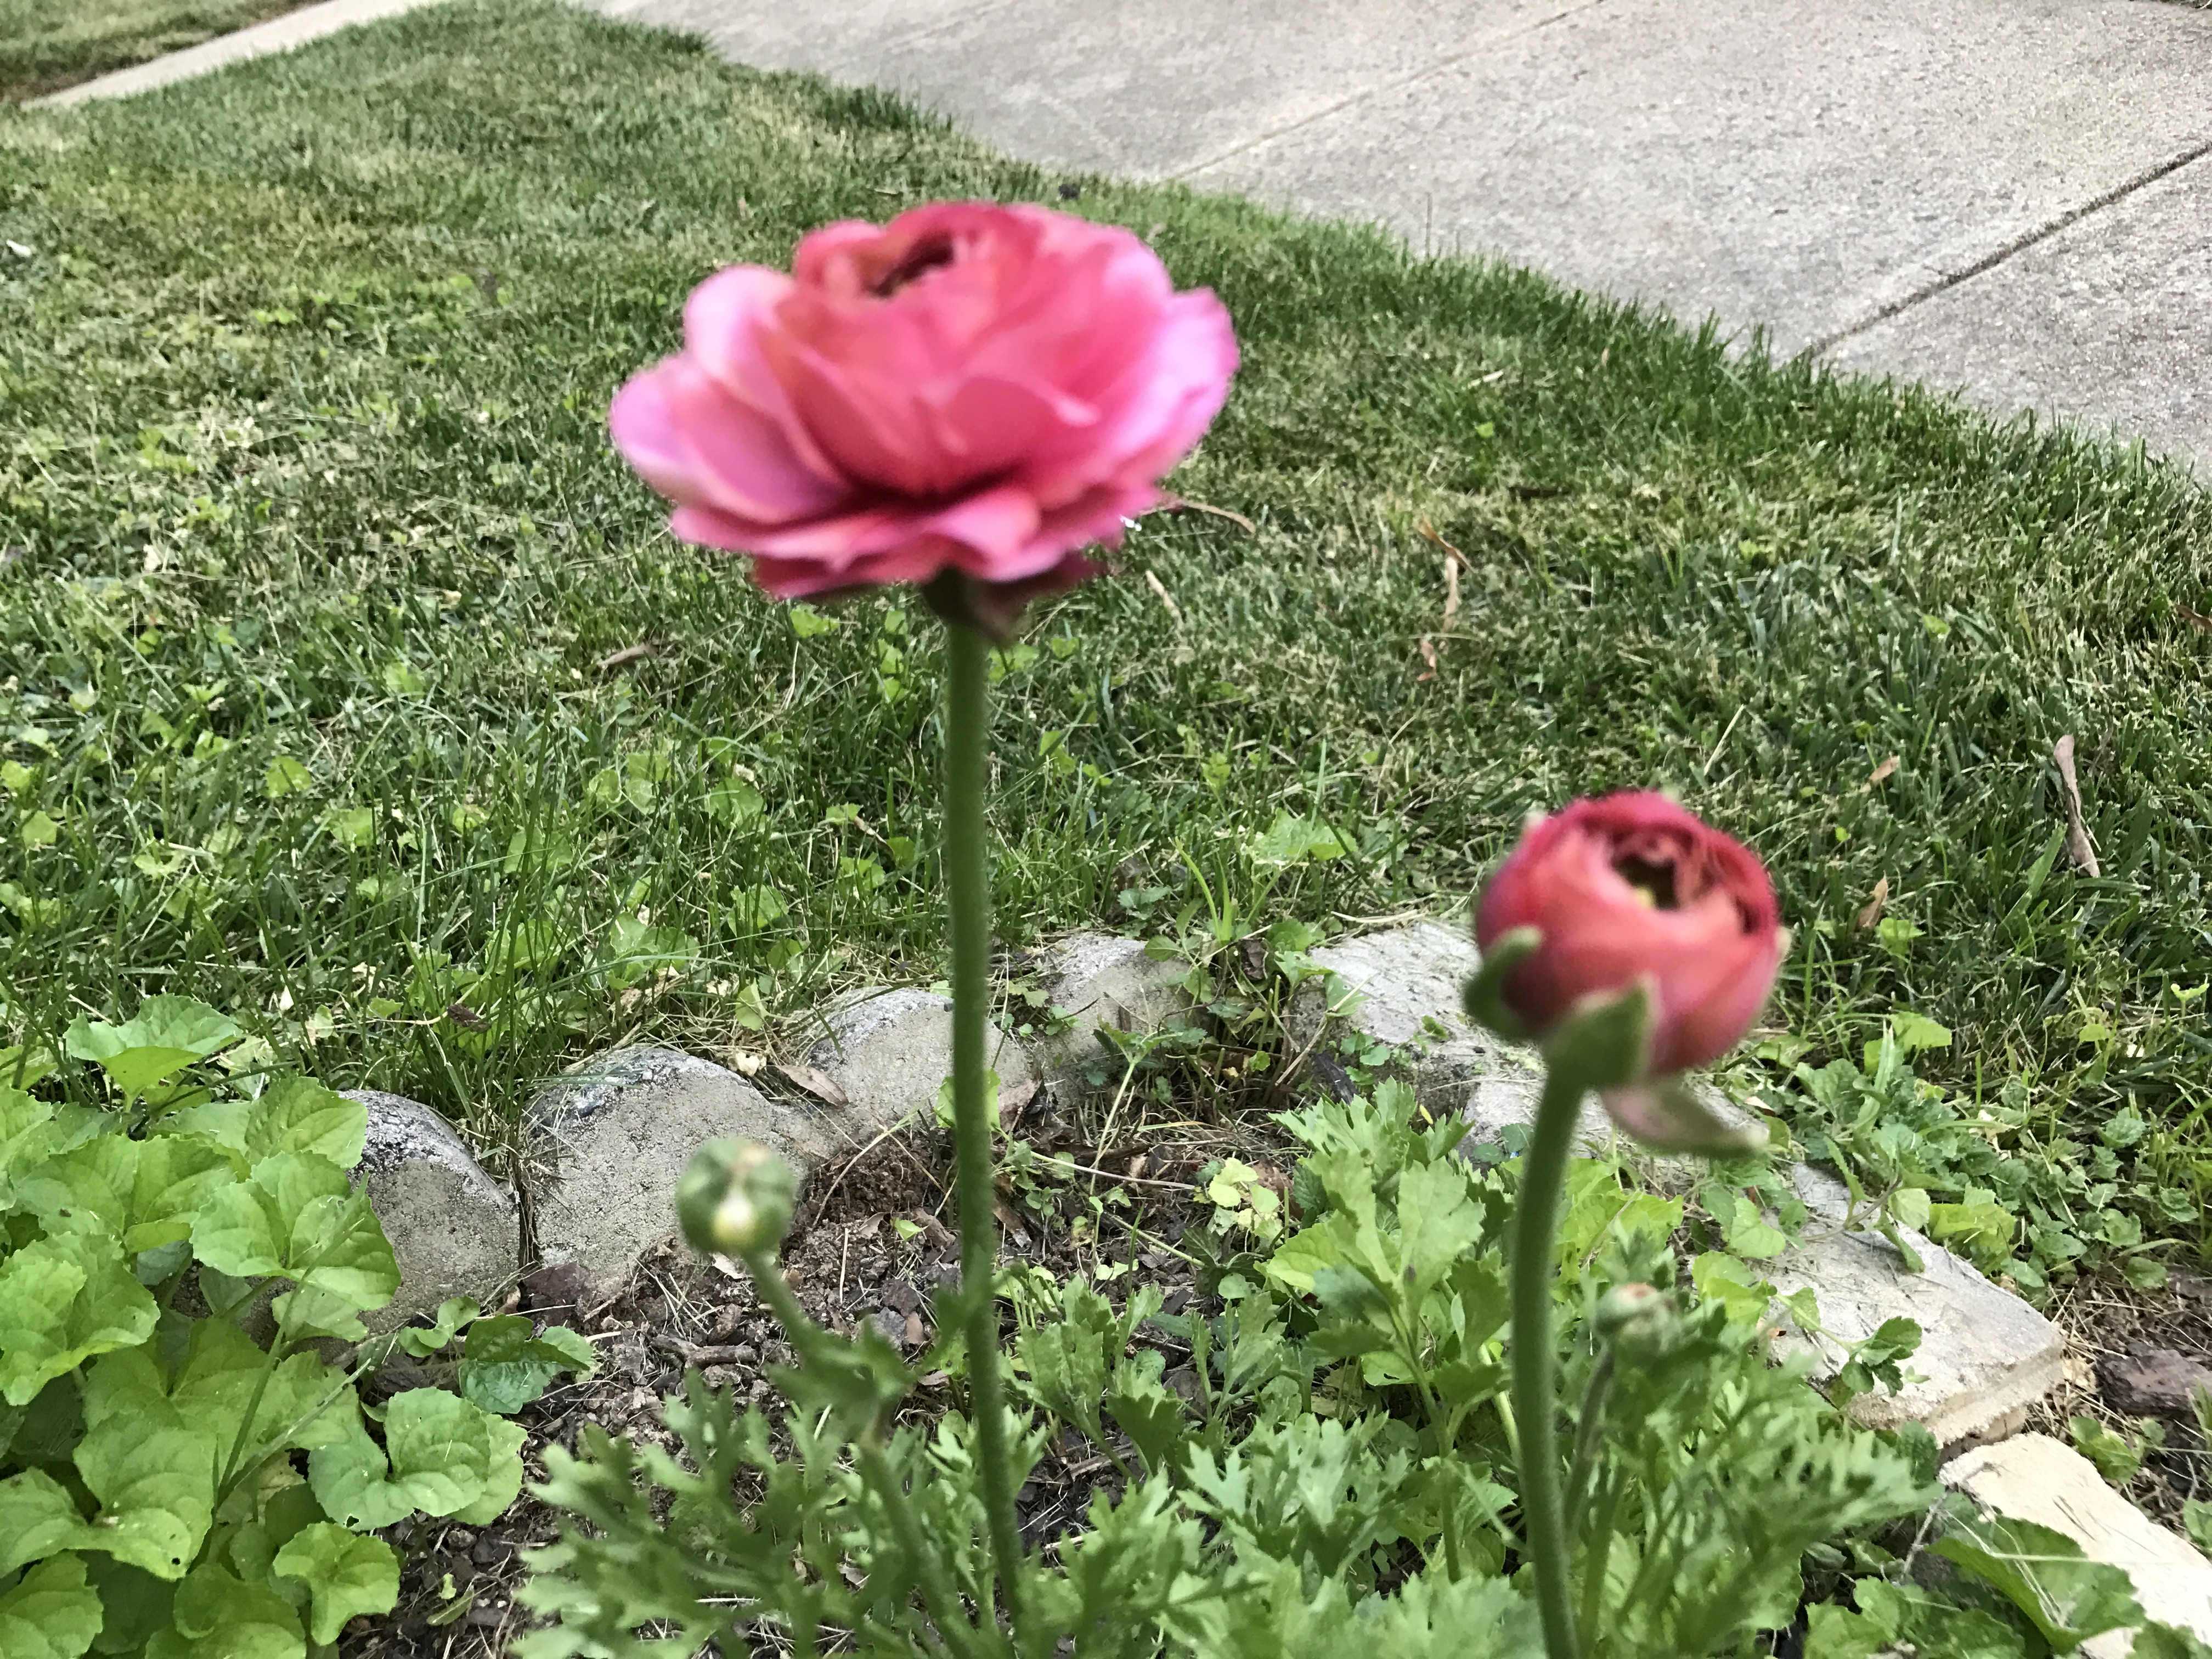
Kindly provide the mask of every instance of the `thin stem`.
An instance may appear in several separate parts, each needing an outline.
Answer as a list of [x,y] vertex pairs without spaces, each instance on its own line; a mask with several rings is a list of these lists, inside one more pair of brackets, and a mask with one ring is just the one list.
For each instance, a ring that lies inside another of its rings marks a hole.
[[1511,1267],[1512,1401],[1518,1429],[1518,1474],[1525,1547],[1535,1575],[1537,1597],[1548,1659],[1579,1659],[1569,1578],[1570,1553],[1563,1517],[1556,1428],[1557,1406],[1552,1307],[1554,1257],[1565,1177],[1583,1089],[1556,1064],[1548,1072],[1523,1161],[1516,1214]]
[[997,1243],[993,1206],[993,1158],[985,1095],[985,1042],[990,922],[990,903],[984,810],[988,739],[988,641],[975,628],[949,623],[943,857],[949,903],[953,1003],[952,1079],[966,1353],[982,1492],[1001,1595],[1020,1648],[1018,1574],[1022,1559],[1004,1407],[994,1279]]

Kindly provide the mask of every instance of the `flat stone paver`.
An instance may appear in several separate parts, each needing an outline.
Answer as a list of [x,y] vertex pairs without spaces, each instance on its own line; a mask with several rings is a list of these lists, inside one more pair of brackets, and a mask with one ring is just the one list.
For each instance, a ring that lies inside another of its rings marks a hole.
[[290,50],[354,25],[394,15],[438,0],[325,0],[270,20],[63,90],[33,103],[57,106],[129,95],[204,74],[225,65],[274,52]]
[[1419,249],[1493,254],[1745,337],[1762,327],[1782,353],[1820,347],[1850,366],[1952,385],[2000,413],[2029,408],[2143,434],[2156,447],[2212,464],[2212,325],[2201,298],[2212,276],[2203,209],[2212,187],[2212,13],[2160,0],[872,0],[835,8],[793,8],[783,0],[588,0],[605,14],[698,31],[733,58],[890,87],[954,117],[988,142],[1046,165],[1235,190],[1302,210],[1381,221]]

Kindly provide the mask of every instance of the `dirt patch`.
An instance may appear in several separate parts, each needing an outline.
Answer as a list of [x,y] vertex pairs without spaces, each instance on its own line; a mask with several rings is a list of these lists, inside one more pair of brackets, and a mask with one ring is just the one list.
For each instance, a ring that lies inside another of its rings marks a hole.
[[[526,1282],[528,1310],[584,1331],[604,1358],[592,1378],[556,1389],[516,1417],[525,1429],[526,1495],[500,1520],[484,1528],[406,1522],[384,1534],[404,1555],[400,1600],[392,1614],[354,1621],[340,1644],[345,1659],[478,1659],[501,1655],[535,1620],[516,1600],[525,1552],[554,1540],[559,1516],[528,1493],[527,1485],[544,1480],[548,1448],[573,1450],[589,1423],[641,1444],[674,1445],[659,1417],[663,1397],[680,1392],[687,1369],[746,1401],[768,1402],[773,1391],[765,1372],[793,1357],[739,1265],[702,1259],[672,1240],[649,1251],[611,1302],[576,1310],[570,1281],[550,1273]],[[783,1253],[787,1278],[810,1316],[843,1333],[868,1320],[918,1363],[933,1341],[933,1296],[958,1280],[957,1243],[951,1227],[951,1151],[945,1136],[916,1130],[886,1140],[816,1179]],[[1159,1290],[1171,1312],[1188,1308],[1195,1289],[1195,1263],[1178,1241],[1212,1206],[1196,1200],[1189,1182],[1219,1149],[1201,1144],[1156,1144],[1114,1157],[1073,1146],[1057,1156],[1110,1174],[1079,1176],[1049,1189],[1000,1188],[1001,1261],[1030,1263],[1060,1279],[1079,1272],[1092,1274],[1115,1301],[1133,1283]],[[1018,1496],[1024,1532],[1036,1544],[1078,1526],[1095,1492],[1119,1487],[1110,1460],[1080,1439],[1051,1448]],[[927,1374],[904,1409],[918,1419],[933,1418],[953,1401],[944,1378]],[[1170,1373],[1188,1358],[1164,1342]]]
[[[2171,1353],[2185,1360],[2212,1364],[2212,1280],[2176,1272],[2163,1287],[2142,1291],[2114,1277],[2100,1276],[2067,1288],[2047,1311],[2066,1339],[2065,1378],[2051,1396],[2031,1410],[2026,1427],[2070,1443],[2069,1419],[2078,1415],[2095,1418],[2117,1431],[2134,1437],[2143,1420],[2123,1409],[2115,1399],[2119,1367],[2132,1362],[2138,1367],[2153,1354]],[[2182,1410],[2160,1413],[2166,1443],[2150,1455],[2124,1491],[2147,1515],[2179,1531],[2184,1500],[2212,1497],[2212,1462],[2192,1413]]]

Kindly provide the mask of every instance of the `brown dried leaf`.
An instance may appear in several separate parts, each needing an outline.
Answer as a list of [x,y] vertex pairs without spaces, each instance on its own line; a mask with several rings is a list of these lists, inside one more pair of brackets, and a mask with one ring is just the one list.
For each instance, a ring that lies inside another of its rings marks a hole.
[[805,1065],[781,1064],[778,1068],[793,1084],[831,1106],[843,1106],[849,1103],[848,1096],[834,1080],[815,1067]]
[[1002,1129],[1010,1128],[1018,1124],[1027,1107],[1038,1093],[1040,1086],[1036,1079],[1030,1079],[1000,1089],[998,1103],[1000,1122]]
[[1889,879],[1885,876],[1879,878],[1873,890],[1869,902],[1857,913],[1855,925],[1857,931],[1863,932],[1873,928],[1880,921],[1884,912],[1890,889]]
[[1871,791],[1896,773],[1900,763],[1899,756],[1892,755],[1876,767],[1863,786],[1864,791]]

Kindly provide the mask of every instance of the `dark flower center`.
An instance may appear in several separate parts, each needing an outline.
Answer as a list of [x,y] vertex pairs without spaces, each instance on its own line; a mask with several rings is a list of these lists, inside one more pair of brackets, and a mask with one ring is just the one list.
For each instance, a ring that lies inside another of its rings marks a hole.
[[951,235],[941,233],[920,240],[875,283],[871,291],[878,298],[888,298],[929,271],[952,264],[957,254]]
[[1613,869],[1655,908],[1671,911],[1679,908],[1675,864],[1671,860],[1656,861],[1629,853],[1613,860]]

